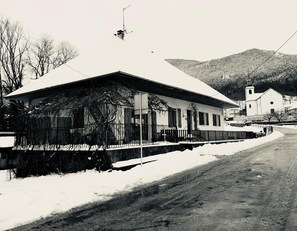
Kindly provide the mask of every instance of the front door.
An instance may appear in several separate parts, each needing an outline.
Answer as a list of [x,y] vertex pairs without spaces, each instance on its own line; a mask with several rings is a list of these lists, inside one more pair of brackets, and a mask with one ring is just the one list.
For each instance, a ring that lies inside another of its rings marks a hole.
[[[144,140],[148,140],[148,114],[142,114],[142,139]],[[140,132],[140,115],[135,115],[135,126],[134,130],[136,135],[137,135],[137,136],[139,140]]]
[[192,110],[187,110],[187,130],[188,134],[191,134],[192,130]]

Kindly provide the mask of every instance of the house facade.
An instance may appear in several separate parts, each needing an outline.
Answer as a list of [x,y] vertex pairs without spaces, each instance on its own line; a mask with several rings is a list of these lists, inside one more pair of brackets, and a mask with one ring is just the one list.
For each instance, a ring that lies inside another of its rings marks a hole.
[[[133,46],[126,41],[115,39],[108,45],[104,45],[88,54],[79,56],[42,77],[8,95],[9,99],[22,100],[33,112],[37,107],[50,108],[47,112],[29,122],[30,128],[26,129],[28,133],[22,143],[26,145],[77,144],[87,144],[92,145],[104,142],[113,145],[131,144],[139,142],[140,128],[141,123],[143,141],[147,142],[166,141],[177,142],[191,137],[204,139],[202,132],[215,132],[224,130],[223,113],[224,108],[237,107],[236,103],[201,81],[187,75],[151,52],[147,52],[138,47]],[[141,112],[141,122],[140,118],[140,112],[134,108],[135,102],[130,105],[126,104],[114,105],[114,98],[110,98],[111,104],[101,103],[101,98],[108,97],[112,94],[117,95],[117,91],[109,92],[107,91],[115,85],[121,89],[131,89],[134,93],[148,95],[148,107]],[[51,108],[55,103],[59,110],[51,114]],[[164,104],[159,109],[154,107],[156,101]],[[104,130],[104,139],[98,135]],[[109,118],[112,111],[114,119]],[[67,106],[63,105],[63,101],[68,102]],[[69,103],[72,102],[72,107],[68,109]],[[101,86],[106,86],[103,91]],[[110,115],[105,115],[107,110]]]

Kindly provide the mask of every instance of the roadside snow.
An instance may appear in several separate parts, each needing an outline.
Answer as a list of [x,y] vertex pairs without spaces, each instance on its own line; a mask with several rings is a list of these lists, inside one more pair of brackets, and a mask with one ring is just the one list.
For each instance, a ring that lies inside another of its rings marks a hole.
[[15,142],[15,137],[13,136],[1,136],[0,139],[0,148],[12,148],[14,146]]
[[275,126],[273,127],[287,128],[293,129],[297,129],[297,125],[283,125],[281,126]]
[[227,124],[224,125],[224,130],[227,131],[249,131],[258,132],[263,131],[263,128],[260,126],[257,127],[253,126],[247,126],[241,127],[231,126]]
[[[234,143],[216,144],[207,144],[201,147],[196,148],[192,151],[188,150],[181,152],[177,151],[169,153],[143,158],[143,166],[138,165],[128,171],[116,171],[99,173],[94,170],[72,174],[60,175],[53,175],[37,177],[30,177],[23,179],[14,179],[10,181],[7,180],[7,171],[0,171],[0,230],[4,230],[48,216],[56,213],[63,212],[78,206],[96,201],[102,201],[110,199],[115,193],[132,190],[134,187],[162,179],[176,173],[217,160],[216,155],[231,155],[235,153],[273,140],[282,136],[280,132],[275,132],[268,136]],[[115,163],[114,166],[117,167],[140,163],[140,159]]]

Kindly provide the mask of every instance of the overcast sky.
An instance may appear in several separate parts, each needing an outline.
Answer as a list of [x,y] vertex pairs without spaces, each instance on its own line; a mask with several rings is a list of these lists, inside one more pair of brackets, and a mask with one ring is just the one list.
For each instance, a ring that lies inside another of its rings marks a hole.
[[[163,58],[180,58],[195,59],[200,61],[214,59],[241,52],[251,48],[256,48],[268,50],[277,50],[297,29],[297,0],[291,0],[175,0],[53,0],[0,0],[0,13],[2,17],[7,17],[12,20],[20,22],[27,34],[34,38],[39,37],[44,34],[50,35],[56,41],[67,41],[75,47],[82,53],[103,42],[118,30],[122,28],[122,8],[132,5],[124,12],[127,30],[132,31],[126,38],[148,49],[160,54]],[[297,54],[297,34],[279,51],[288,54]]]

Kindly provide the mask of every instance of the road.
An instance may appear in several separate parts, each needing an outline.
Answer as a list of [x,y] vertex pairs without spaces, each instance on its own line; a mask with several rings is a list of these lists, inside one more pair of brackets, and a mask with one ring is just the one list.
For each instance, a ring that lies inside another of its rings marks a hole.
[[270,230],[297,230],[297,202],[296,198],[297,188],[297,134],[291,133],[277,140],[229,157],[225,157],[206,165],[192,169],[145,187],[137,189],[131,193],[120,195],[110,201],[85,206],[64,214],[58,215],[24,226],[16,228],[16,230],[109,230],[218,230]]

